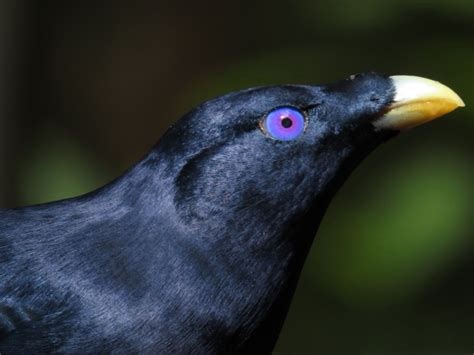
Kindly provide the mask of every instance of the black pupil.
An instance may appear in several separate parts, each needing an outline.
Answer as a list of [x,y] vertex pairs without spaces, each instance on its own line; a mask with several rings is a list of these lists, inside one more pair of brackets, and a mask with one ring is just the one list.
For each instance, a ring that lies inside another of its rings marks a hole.
[[292,120],[290,118],[286,117],[282,119],[281,123],[284,128],[290,128],[293,124]]

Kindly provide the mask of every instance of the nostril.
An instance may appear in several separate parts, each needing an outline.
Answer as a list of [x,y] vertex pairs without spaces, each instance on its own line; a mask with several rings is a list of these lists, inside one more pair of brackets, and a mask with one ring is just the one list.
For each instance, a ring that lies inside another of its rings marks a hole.
[[372,95],[370,98],[371,103],[372,102],[379,103],[381,100],[380,96],[376,95]]

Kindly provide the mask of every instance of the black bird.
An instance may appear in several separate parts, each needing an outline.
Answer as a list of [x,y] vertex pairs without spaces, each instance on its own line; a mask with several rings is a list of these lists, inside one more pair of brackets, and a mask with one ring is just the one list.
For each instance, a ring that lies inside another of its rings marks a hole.
[[400,131],[442,115],[463,104],[460,98],[447,87],[427,79],[403,76],[390,77],[369,73],[352,76],[338,83],[322,86],[286,85],[250,89],[226,95],[200,105],[171,127],[146,157],[122,176],[105,187],[84,196],[52,203],[15,209],[0,210],[0,353],[5,354],[77,353],[84,354],[113,353],[165,354],[268,353],[272,351],[288,309],[300,272],[316,231],[330,200],[351,171],[368,153]]

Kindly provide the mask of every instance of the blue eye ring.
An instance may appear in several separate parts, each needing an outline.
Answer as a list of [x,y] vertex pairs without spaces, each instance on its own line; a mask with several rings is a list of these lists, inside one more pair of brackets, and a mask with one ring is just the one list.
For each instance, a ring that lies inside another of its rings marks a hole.
[[282,106],[274,109],[267,113],[260,122],[260,127],[263,133],[270,138],[281,141],[291,141],[301,136],[305,131],[307,124],[307,117],[305,112],[297,108],[290,106]]

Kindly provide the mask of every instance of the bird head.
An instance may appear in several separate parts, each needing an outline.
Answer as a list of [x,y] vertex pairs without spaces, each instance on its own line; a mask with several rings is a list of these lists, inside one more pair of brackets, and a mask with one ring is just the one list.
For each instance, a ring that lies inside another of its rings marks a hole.
[[229,244],[241,246],[246,243],[254,249],[264,246],[274,248],[282,242],[312,238],[319,221],[335,191],[361,159],[381,143],[394,136],[400,131],[440,116],[463,104],[460,98],[446,86],[430,80],[417,77],[401,76],[390,77],[373,73],[355,75],[336,83],[322,86],[288,85],[255,88],[229,94],[209,101],[196,108],[179,121],[164,137],[159,146],[160,153],[168,157],[169,167],[173,177],[174,200],[182,222],[209,240],[225,238]]

